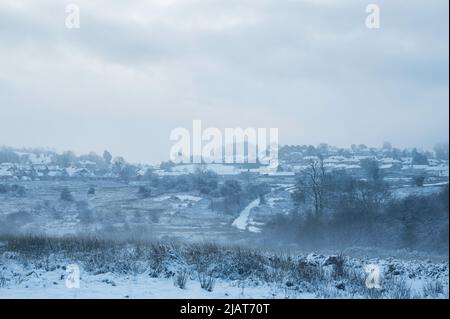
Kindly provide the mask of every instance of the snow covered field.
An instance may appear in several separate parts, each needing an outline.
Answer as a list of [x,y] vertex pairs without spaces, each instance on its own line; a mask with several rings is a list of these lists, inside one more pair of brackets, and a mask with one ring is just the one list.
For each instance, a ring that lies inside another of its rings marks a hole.
[[[5,222],[8,227],[1,230],[15,236],[0,235],[0,298],[448,298],[448,256],[432,257],[424,251],[417,255],[385,249],[369,252],[370,247],[363,247],[356,253],[348,249],[345,256],[337,254],[338,250],[299,250],[301,244],[294,247],[270,237],[271,220],[276,214],[288,216],[293,207],[291,196],[294,187],[291,181],[269,180],[270,192],[265,197],[243,201],[241,209],[228,213],[218,211],[211,208],[212,198],[195,191],[170,191],[150,194],[140,193],[141,183],[123,183],[112,181],[31,181],[7,188],[7,193],[0,193],[0,223]],[[439,185],[394,189],[394,197],[402,198],[410,194],[435,193],[443,188]],[[70,290],[66,286],[68,264],[77,264],[80,270],[80,288]],[[367,289],[367,265],[375,265],[380,269],[381,289]],[[61,200],[61,190],[68,186],[73,199],[69,201]],[[257,247],[273,248],[278,253],[262,250]],[[30,233],[42,235],[38,237],[27,237]],[[88,192],[90,187],[95,188],[94,195]],[[215,245],[211,243],[225,243],[232,246]]]
[[[138,193],[139,187],[147,184],[137,182],[128,184],[116,181],[26,181],[17,184],[23,191],[22,195],[12,191],[0,194],[0,231],[3,223],[8,224],[7,230],[17,233],[34,233],[58,236],[82,234],[87,235],[93,234],[118,238],[132,234],[134,238],[157,239],[168,237],[190,240],[210,240],[228,242],[238,244],[253,241],[263,230],[264,224],[278,212],[287,213],[292,206],[289,190],[285,190],[292,184],[276,184],[271,194],[267,195],[267,204],[263,205],[256,199],[244,204],[242,208],[230,213],[224,213],[211,208],[211,198],[197,192],[182,192],[170,191],[143,196]],[[60,199],[61,190],[68,188],[73,198],[70,202]],[[87,194],[90,188],[96,189],[94,194]],[[14,188],[16,183],[10,183]]]
[[[354,258],[342,255],[304,254],[286,254],[201,243],[197,244],[158,243],[133,243],[105,242],[94,240],[35,238],[9,238],[1,239],[0,254],[0,298],[448,298],[448,262],[416,261],[402,261],[391,258],[380,259]],[[367,276],[366,269],[367,265],[376,265],[380,270],[380,289],[367,289],[366,284]],[[76,264],[80,271],[79,288],[68,288],[68,264]]]

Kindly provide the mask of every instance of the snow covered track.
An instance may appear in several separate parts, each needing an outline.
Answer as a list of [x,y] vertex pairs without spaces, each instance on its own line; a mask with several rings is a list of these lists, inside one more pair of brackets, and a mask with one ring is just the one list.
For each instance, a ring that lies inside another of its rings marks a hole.
[[260,202],[259,198],[254,200],[243,209],[238,217],[233,221],[232,226],[233,226],[241,230],[246,230],[248,226],[248,224],[250,213],[253,208],[258,206]]

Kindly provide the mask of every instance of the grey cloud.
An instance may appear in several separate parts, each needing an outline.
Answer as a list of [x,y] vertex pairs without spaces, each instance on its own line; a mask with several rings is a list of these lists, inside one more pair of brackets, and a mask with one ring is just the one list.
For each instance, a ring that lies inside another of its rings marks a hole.
[[[109,147],[133,160],[160,160],[168,157],[170,129],[181,125],[189,127],[192,119],[199,118],[211,126],[279,126],[281,143],[316,143],[324,141],[343,146],[357,142],[377,145],[387,138],[399,146],[431,146],[448,135],[448,2],[430,1],[425,5],[420,1],[381,1],[381,30],[369,30],[364,27],[365,4],[358,1],[295,1],[255,0],[175,1],[166,5],[136,0],[125,3],[119,1],[81,2],[81,30],[64,29],[64,4],[48,0],[42,6],[21,2],[19,9],[0,5],[0,105],[2,116],[0,128],[0,144],[28,144],[75,149],[81,152]],[[33,141],[29,134],[17,135],[6,134],[13,126],[24,122],[23,117],[32,113],[42,122],[59,131],[58,137],[28,121],[26,127],[34,130]],[[156,138],[156,152],[141,146]]]

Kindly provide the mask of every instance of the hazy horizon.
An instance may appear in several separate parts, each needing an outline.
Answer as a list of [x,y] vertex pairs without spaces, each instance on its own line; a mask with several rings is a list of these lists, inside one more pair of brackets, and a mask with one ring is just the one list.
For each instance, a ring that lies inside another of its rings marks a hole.
[[[102,156],[103,152],[107,151],[111,153],[109,149],[96,150],[92,150],[85,152],[78,152],[74,150],[69,148],[63,149],[58,149],[50,147],[33,146],[29,147],[9,145],[0,145],[0,149],[5,148],[27,151],[33,150],[35,151],[37,150],[53,152],[60,154],[68,151],[73,152],[76,156],[87,155],[92,152],[96,153],[97,155]],[[118,157],[122,157],[128,162],[132,164],[156,165],[164,161],[168,161],[170,160],[169,156],[161,160],[154,161],[152,162],[140,160],[130,160],[126,154],[111,154],[113,158]],[[334,145],[324,142],[316,144],[280,144],[279,147],[288,146],[298,146],[311,145],[315,147],[319,146],[319,144],[326,144],[331,147],[335,147],[343,149],[350,149],[351,145],[344,146]],[[405,147],[399,147],[395,145],[390,145],[394,148],[397,148],[401,150],[406,149],[411,150],[415,148],[420,152],[433,152],[433,148],[423,148],[419,146]],[[382,145],[368,145],[364,143],[351,143],[356,145],[363,144],[370,148],[382,148]],[[448,140],[435,143],[447,143],[448,145]],[[388,140],[383,142],[389,142]]]

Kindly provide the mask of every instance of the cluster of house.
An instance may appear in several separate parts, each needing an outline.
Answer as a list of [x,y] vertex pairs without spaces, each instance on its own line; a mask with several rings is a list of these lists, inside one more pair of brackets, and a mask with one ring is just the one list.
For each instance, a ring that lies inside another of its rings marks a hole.
[[[321,153],[324,167],[330,170],[345,170],[357,175],[363,171],[362,162],[367,159],[376,160],[384,175],[390,178],[396,178],[416,175],[421,172],[426,173],[427,176],[448,180],[449,172],[448,160],[428,157],[426,164],[415,164],[412,156],[392,156],[392,152],[381,149],[345,150],[329,147],[326,152]],[[111,168],[100,167],[94,162],[84,160],[68,167],[62,167],[56,164],[49,155],[29,154],[27,161],[19,163],[10,163],[6,162],[0,163],[0,180],[10,179],[15,180],[33,180],[79,178],[116,178],[121,175]],[[268,170],[266,166],[234,164],[212,164],[202,165],[204,169],[212,170],[220,175],[236,175],[247,173],[269,176],[292,176],[308,168],[312,161],[320,160],[317,155],[311,155],[308,149],[303,150],[298,147],[285,147],[280,150],[278,171]],[[197,169],[198,165],[189,164],[185,165],[174,165],[168,169],[163,167],[144,165],[135,166],[134,177],[144,177],[148,169],[159,175],[180,175],[192,173]]]
[[323,166],[329,170],[346,170],[358,176],[363,170],[363,162],[366,160],[373,160],[377,162],[378,166],[385,176],[392,178],[410,176],[414,176],[422,173],[429,177],[439,178],[448,180],[449,174],[449,169],[448,160],[438,159],[429,154],[426,163],[416,163],[412,155],[384,149],[351,149],[345,150],[329,147],[328,152],[322,153],[320,157],[316,155],[308,155],[308,150],[302,152],[295,148],[281,153],[279,162],[284,171],[300,172],[308,168],[313,161],[323,160]]
[[89,177],[95,177],[94,173],[87,167],[74,167],[62,168],[53,164],[27,164],[5,163],[0,163],[0,179],[30,180],[36,180],[49,178]]
[[[324,167],[333,170],[346,170],[356,174],[364,169],[361,164],[363,160],[368,159],[377,160],[379,167],[384,173],[384,175],[414,175],[420,172],[425,172],[428,176],[443,177],[449,177],[449,170],[448,161],[435,159],[429,159],[427,164],[413,164],[413,161],[411,157],[403,157],[399,159],[395,159],[391,157],[380,158],[371,156],[360,156],[356,155],[351,157],[339,156],[330,156],[323,159]],[[280,161],[288,171],[299,172],[309,167],[311,162],[311,161],[320,159],[315,156],[305,156],[302,160],[293,162]]]

